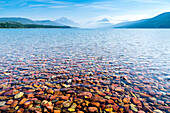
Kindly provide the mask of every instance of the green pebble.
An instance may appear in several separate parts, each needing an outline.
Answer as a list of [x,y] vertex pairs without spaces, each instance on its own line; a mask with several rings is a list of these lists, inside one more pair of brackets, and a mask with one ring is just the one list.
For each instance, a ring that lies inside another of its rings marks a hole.
[[106,99],[110,99],[110,96],[105,96]]
[[138,112],[138,110],[135,106],[135,105],[132,104],[130,105],[132,110],[136,112]]

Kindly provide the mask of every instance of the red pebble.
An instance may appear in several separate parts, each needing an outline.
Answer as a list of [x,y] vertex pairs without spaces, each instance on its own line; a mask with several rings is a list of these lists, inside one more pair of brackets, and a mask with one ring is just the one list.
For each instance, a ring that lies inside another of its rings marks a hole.
[[91,112],[96,112],[98,109],[95,107],[90,107],[87,109]]

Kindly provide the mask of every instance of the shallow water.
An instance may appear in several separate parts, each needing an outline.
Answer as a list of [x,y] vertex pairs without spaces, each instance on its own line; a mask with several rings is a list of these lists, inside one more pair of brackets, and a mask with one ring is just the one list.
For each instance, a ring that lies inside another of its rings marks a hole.
[[[67,95],[66,91],[70,90],[75,91],[75,97],[85,91],[87,92],[91,92],[93,96],[98,95],[107,100],[107,97],[101,95],[100,93],[104,93],[108,96],[112,97],[116,97],[120,99],[119,101],[113,100],[119,107],[118,111],[113,108],[113,111],[120,112],[121,106],[125,110],[125,102],[120,101],[127,97],[127,96],[137,98],[141,101],[142,105],[136,104],[132,98],[128,105],[135,104],[138,111],[150,112],[156,109],[158,109],[164,112],[170,112],[170,36],[170,30],[150,29],[145,30],[143,29],[124,29],[102,30],[92,30],[70,29],[0,29],[0,92],[1,101],[8,101],[11,97],[16,95],[20,91],[25,92],[24,96],[26,97],[28,88],[36,91],[35,83],[41,89],[45,88],[44,92],[51,87],[54,91],[57,89],[63,93],[62,96]],[[37,98],[42,101],[44,99],[36,96],[35,91],[30,93],[34,93],[34,97],[29,98],[30,100],[33,98]],[[105,108],[100,110],[98,106],[98,111],[108,111]],[[17,93],[7,93],[14,89]],[[130,106],[129,110],[135,111]],[[23,97],[18,99],[13,99],[20,101]],[[76,109],[75,110],[84,111],[81,109]],[[104,102],[106,105],[111,103]],[[47,85],[47,83],[51,83],[52,85]],[[34,86],[30,88],[25,86]],[[148,105],[151,111],[147,109]],[[17,89],[17,87],[21,87],[21,89]],[[107,91],[111,92],[108,95]],[[61,105],[56,107],[61,108]],[[68,100],[74,96],[72,95]],[[3,106],[9,105],[7,103]],[[1,98],[5,96],[7,98]]]

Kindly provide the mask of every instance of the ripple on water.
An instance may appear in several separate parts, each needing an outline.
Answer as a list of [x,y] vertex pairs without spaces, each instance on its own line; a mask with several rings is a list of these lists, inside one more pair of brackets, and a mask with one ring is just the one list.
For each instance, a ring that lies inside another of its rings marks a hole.
[[[23,109],[36,112],[40,111],[45,112],[52,112],[57,110],[60,112],[79,111],[88,112],[94,110],[97,112],[103,111],[112,112],[123,112],[140,111],[149,112],[156,111],[170,112],[170,82],[169,63],[170,59],[169,54],[163,54],[164,58],[160,56],[163,50],[169,51],[168,47],[170,34],[169,31],[145,30],[110,30],[106,31],[96,30],[92,31],[88,30],[34,30],[17,30],[17,32],[8,30],[2,32],[0,29],[0,35],[4,40],[4,42],[0,42],[1,51],[0,68],[0,100],[1,101],[0,111],[4,110],[23,112]],[[169,35],[162,37],[162,31]],[[161,36],[153,34],[160,32]],[[68,108],[73,105],[74,103],[74,108]],[[159,38],[164,38],[164,40],[159,40]],[[67,108],[67,103],[71,104]],[[17,95],[18,99],[13,98]],[[46,37],[40,33],[44,33]],[[15,40],[11,40],[11,38],[15,38]],[[160,46],[160,43],[165,45]]]

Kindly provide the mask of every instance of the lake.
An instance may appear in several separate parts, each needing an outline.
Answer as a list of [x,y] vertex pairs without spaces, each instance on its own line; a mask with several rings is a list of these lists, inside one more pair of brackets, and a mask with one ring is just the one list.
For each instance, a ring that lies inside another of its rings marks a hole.
[[11,112],[21,112],[25,111],[34,112],[77,112],[81,113],[86,112],[138,112],[142,113],[147,112],[153,112],[157,113],[170,112],[170,30],[166,29],[110,29],[106,30],[78,29],[0,29],[0,111],[7,110]]

